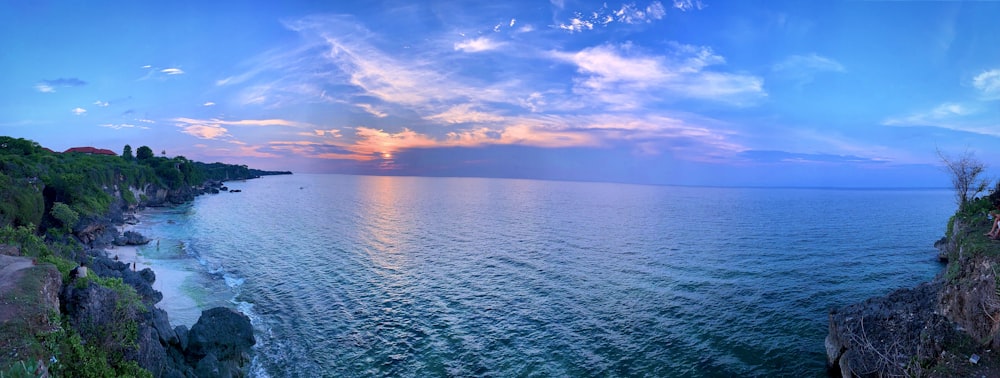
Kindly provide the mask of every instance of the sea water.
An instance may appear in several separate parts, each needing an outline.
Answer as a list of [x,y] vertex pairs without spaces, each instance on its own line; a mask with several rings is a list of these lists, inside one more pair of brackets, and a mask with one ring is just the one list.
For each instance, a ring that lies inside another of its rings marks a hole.
[[226,183],[243,192],[201,196],[189,205],[145,212],[138,229],[157,242],[140,251],[167,285],[158,283],[173,324],[192,325],[203,309],[221,305],[238,309],[251,317],[256,334],[252,375],[264,377],[435,376],[659,376],[824,376],[828,310],[931,279],[941,268],[932,244],[942,236],[955,204],[948,190],[872,190],[679,187],[502,179],[292,175]]

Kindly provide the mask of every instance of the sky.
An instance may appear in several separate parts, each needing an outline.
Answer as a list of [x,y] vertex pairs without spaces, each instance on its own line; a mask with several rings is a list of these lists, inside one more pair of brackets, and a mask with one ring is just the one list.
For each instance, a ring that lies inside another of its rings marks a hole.
[[476,1],[89,2],[5,1],[0,17],[0,134],[30,139],[57,151],[83,145],[120,151],[125,144],[205,162],[219,161],[301,173],[499,177],[684,185],[852,187],[949,187],[937,151],[954,157],[968,151],[989,165],[1000,160],[1000,2],[898,1]]

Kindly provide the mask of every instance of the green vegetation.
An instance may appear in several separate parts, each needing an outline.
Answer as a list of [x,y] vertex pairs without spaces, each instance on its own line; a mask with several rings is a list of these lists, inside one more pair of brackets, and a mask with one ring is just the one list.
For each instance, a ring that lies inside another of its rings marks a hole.
[[60,202],[55,202],[52,207],[51,214],[56,220],[60,221],[63,226],[68,230],[72,230],[73,226],[79,221],[79,214],[64,203]]
[[19,226],[36,225],[41,233],[51,227],[73,227],[72,214],[64,208],[55,209],[57,203],[62,203],[78,215],[78,221],[105,215],[119,199],[130,205],[137,204],[135,190],[139,190],[139,199],[147,200],[145,189],[150,188],[178,189],[198,186],[209,180],[223,181],[251,178],[269,174],[278,174],[290,172],[269,172],[251,169],[244,165],[194,162],[182,156],[173,157],[156,156],[148,145],[139,147],[135,158],[131,157],[131,147],[126,145],[121,156],[95,155],[76,153],[52,153],[33,141],[0,136],[0,227],[7,225]]
[[[253,178],[264,175],[290,173],[258,171],[242,165],[194,162],[184,157],[156,156],[148,145],[139,147],[134,158],[131,146],[125,145],[121,156],[79,153],[55,153],[30,140],[0,136],[0,245],[16,246],[23,256],[32,257],[38,264],[53,264],[62,276],[64,283],[70,282],[70,272],[84,256],[83,246],[76,238],[81,229],[115,211],[146,204],[157,190],[168,189],[183,193],[188,188],[200,186],[209,180],[221,181]],[[6,351],[0,358],[0,377],[34,377],[39,366],[47,366],[54,377],[152,377],[150,373],[125,357],[137,348],[138,320],[149,310],[135,290],[119,278],[108,278],[91,275],[74,281],[74,285],[108,290],[115,299],[114,321],[109,324],[77,324],[75,329],[60,313],[51,313],[47,319],[18,319],[0,323],[0,350]],[[28,296],[15,293],[5,303],[32,305]],[[52,273],[51,268],[35,267],[26,270]]]

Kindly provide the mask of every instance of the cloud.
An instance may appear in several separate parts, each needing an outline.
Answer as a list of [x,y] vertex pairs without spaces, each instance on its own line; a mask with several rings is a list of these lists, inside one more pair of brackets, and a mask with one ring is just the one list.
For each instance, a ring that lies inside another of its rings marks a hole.
[[881,123],[886,126],[914,126],[935,127],[990,136],[1000,137],[1000,130],[996,128],[995,116],[988,109],[985,113],[981,107],[967,104],[947,102],[939,105],[929,110],[916,112],[908,115],[888,118]]
[[479,52],[495,50],[504,44],[492,40],[487,37],[479,37],[479,38],[467,40],[454,44],[454,50],[466,52]]
[[244,126],[269,126],[292,127],[296,127],[300,128],[307,127],[314,127],[311,124],[303,122],[294,121],[279,119],[267,119],[255,120],[251,119],[245,120],[224,120],[216,118],[205,120],[180,117],[181,118],[174,118],[173,121],[185,124],[202,124],[221,125]]
[[72,108],[71,112],[78,116],[80,115],[84,115],[87,111],[88,110],[78,107],[73,109]]
[[226,136],[230,136],[227,129],[218,125],[210,124],[196,124],[194,125],[178,125],[183,133],[194,136],[201,139],[215,139]]
[[968,106],[957,103],[943,103],[930,110],[921,112],[917,112],[906,116],[889,118],[882,122],[883,125],[892,126],[930,126],[950,128],[954,128],[954,122],[957,118],[974,114],[976,111]]
[[363,126],[354,128],[354,135],[343,135],[339,129],[324,130],[318,129],[297,134],[302,136],[320,139],[320,142],[310,141],[297,142],[294,149],[287,143],[284,148],[302,156],[315,157],[318,152],[310,146],[324,145],[337,152],[323,151],[325,159],[373,160],[393,159],[396,154],[410,150],[461,147],[467,148],[503,145],[548,148],[571,148],[586,147],[609,148],[631,145],[636,154],[646,156],[667,153],[693,161],[722,161],[748,149],[730,140],[733,133],[708,127],[717,121],[701,119],[696,116],[636,116],[624,114],[601,114],[595,115],[513,117],[495,123],[451,131],[441,136],[435,136],[408,128],[395,132]]
[[1000,99],[1000,69],[993,69],[991,70],[982,72],[973,79],[973,86],[980,91],[983,96],[989,99]]
[[98,126],[112,129],[117,130],[132,128],[141,129],[149,129],[149,127],[124,123],[118,124],[112,124],[99,124]]
[[864,164],[884,164],[889,162],[888,160],[863,157],[852,155],[842,155],[815,153],[799,153],[783,151],[757,150],[749,150],[739,153],[738,158],[760,163],[785,163],[808,164],[820,164],[824,165],[839,164],[847,164],[851,165]]
[[375,108],[370,104],[364,103],[358,103],[353,105],[361,108],[368,113],[378,118],[383,118],[388,116],[388,114],[379,110]]
[[650,23],[664,18],[666,14],[666,10],[660,1],[655,1],[644,7],[635,6],[635,3],[626,3],[613,10],[608,8],[606,3],[598,10],[585,13],[577,12],[565,23],[561,23],[557,26],[561,29],[566,30],[572,33],[593,30],[597,26],[605,27],[613,23],[632,24],[637,24]]
[[633,51],[631,44],[618,46],[605,45],[588,48],[577,52],[551,52],[553,58],[577,65],[577,72],[582,75],[577,81],[576,91],[621,109],[632,109],[661,95],[665,89],[673,96],[741,104],[750,103],[766,95],[763,89],[763,79],[755,76],[706,70],[709,66],[725,64],[724,58],[714,53],[710,48],[678,44],[673,44],[673,57],[647,55]]
[[207,102],[206,102],[201,106],[208,107],[215,106],[216,104],[216,103],[209,101]]
[[842,64],[832,59],[812,53],[807,55],[793,55],[780,62],[773,65],[771,71],[784,78],[794,81],[800,86],[811,83],[818,74],[825,72],[845,73],[846,69]]
[[682,11],[688,11],[694,9],[701,10],[705,8],[701,0],[673,0],[673,7]]
[[161,70],[160,71],[160,72],[168,75],[176,75],[182,74],[186,73],[182,70],[178,68],[166,68]]
[[100,107],[106,107],[110,106],[110,103],[106,101],[102,101],[98,100],[93,103],[93,104]]
[[452,107],[444,112],[426,117],[425,119],[442,122],[450,124],[473,123],[479,124],[484,123],[489,123],[503,121],[503,117],[497,115],[479,111],[472,109],[472,105],[468,104],[462,104]]
[[88,83],[78,78],[56,78],[58,79],[42,80],[35,85],[36,90],[43,93],[51,93],[56,92],[56,88],[77,87],[83,86]]

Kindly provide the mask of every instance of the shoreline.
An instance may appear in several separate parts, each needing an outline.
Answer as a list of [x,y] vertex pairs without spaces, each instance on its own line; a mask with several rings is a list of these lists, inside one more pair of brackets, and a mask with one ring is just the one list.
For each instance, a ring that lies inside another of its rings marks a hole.
[[129,231],[137,232],[150,239],[149,243],[142,245],[132,245],[118,246],[113,244],[103,249],[108,258],[127,264],[132,271],[140,271],[148,267],[155,274],[155,280],[150,287],[162,294],[162,299],[154,305],[167,313],[172,326],[182,325],[190,328],[196,323],[200,316],[201,312],[210,308],[199,303],[190,293],[186,293],[183,288],[188,280],[195,276],[199,272],[168,266],[165,259],[160,259],[149,255],[152,249],[171,248],[164,244],[162,238],[149,231],[157,225],[149,223],[150,213],[156,208],[146,208],[135,212],[132,216],[137,222],[123,224],[115,226],[119,234]]

